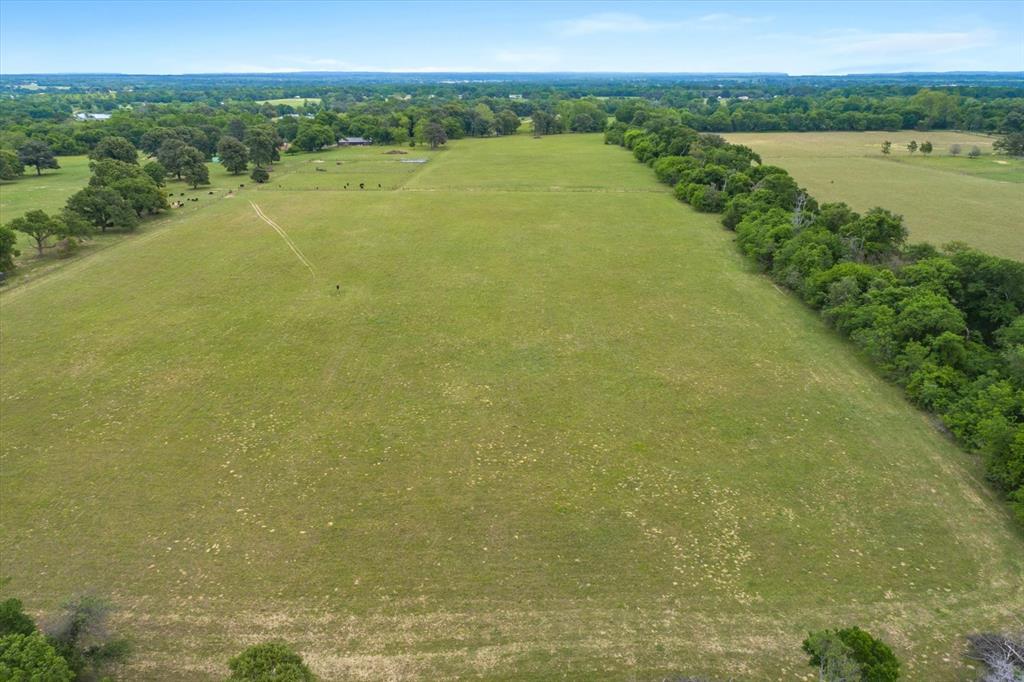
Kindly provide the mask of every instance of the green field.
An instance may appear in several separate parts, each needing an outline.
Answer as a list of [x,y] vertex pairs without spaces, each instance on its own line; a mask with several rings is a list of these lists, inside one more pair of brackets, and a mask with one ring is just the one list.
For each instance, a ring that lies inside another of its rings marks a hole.
[[[325,679],[617,679],[689,674],[741,680],[813,679],[799,644],[809,629],[858,624],[892,642],[911,680],[973,679],[959,655],[967,632],[1011,625],[1024,608],[1024,539],[978,474],[978,468],[804,306],[749,269],[715,216],[692,213],[627,152],[590,135],[457,141],[444,151],[390,156],[375,148],[288,157],[267,185],[223,192],[231,177],[218,175],[216,194],[144,226],[139,234],[0,293],[0,407],[2,411],[0,572],[37,615],[82,589],[109,595],[123,608],[117,626],[137,642],[131,675],[148,680],[223,679],[228,656],[260,638],[285,637]],[[373,183],[367,192],[340,189],[351,181]],[[422,155],[421,166],[394,161]]]
[[35,168],[26,168],[26,174],[15,181],[0,181],[0,223],[6,223],[30,210],[39,209],[52,213],[61,209],[68,198],[87,184],[90,176],[89,159],[83,156],[63,156],[58,158],[59,170],[46,170],[40,175],[36,175]]
[[274,106],[283,105],[294,106],[292,107],[299,108],[305,105],[303,103],[315,104],[319,104],[322,99],[317,97],[297,98],[293,97],[291,98],[282,98],[263,100],[258,100],[256,104],[270,104]]
[[[969,133],[900,131],[851,133],[738,133],[726,135],[729,141],[750,146],[761,154],[765,162],[784,167],[820,201],[845,201],[859,211],[881,205],[905,216],[912,241],[927,241],[937,245],[959,240],[996,255],[1024,260],[1024,231],[1020,228],[1024,209],[1024,160],[991,154],[993,138]],[[906,143],[930,140],[936,148],[930,157],[907,152]],[[978,146],[984,154],[976,159],[964,158],[972,146]],[[948,154],[950,144],[960,143],[963,154],[957,158]],[[894,143],[889,157],[880,152],[883,139]]]

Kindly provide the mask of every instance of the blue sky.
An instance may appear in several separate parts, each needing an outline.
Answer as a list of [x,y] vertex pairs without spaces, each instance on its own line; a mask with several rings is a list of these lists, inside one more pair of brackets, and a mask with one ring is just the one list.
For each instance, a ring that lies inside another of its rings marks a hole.
[[1024,70],[1024,2],[655,2],[370,2],[39,2],[0,0],[0,73],[103,72],[160,73],[331,71],[556,71],[727,72],[776,71],[794,74],[829,74],[900,71]]

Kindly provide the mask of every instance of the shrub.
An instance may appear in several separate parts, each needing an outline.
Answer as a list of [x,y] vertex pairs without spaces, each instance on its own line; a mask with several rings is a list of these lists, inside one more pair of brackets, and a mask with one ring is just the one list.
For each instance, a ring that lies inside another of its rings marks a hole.
[[23,610],[22,602],[15,598],[9,598],[0,603],[0,636],[15,634],[30,635],[37,631],[34,621]]
[[70,682],[75,676],[68,664],[39,632],[31,634],[11,634],[0,637],[0,679],[11,682]]
[[228,666],[232,673],[227,680],[238,682],[315,682],[317,678],[304,663],[301,656],[283,642],[269,642],[248,647],[240,654],[229,661]]
[[858,679],[864,682],[893,682],[899,678],[899,662],[892,650],[884,643],[858,627],[854,627],[838,630],[824,630],[810,633],[803,645],[803,650],[810,655],[809,664],[819,669],[822,680],[839,682],[845,680]]

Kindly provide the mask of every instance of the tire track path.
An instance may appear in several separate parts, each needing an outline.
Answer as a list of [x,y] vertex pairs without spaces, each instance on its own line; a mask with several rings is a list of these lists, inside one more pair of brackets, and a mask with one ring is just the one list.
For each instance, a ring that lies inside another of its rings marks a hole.
[[250,200],[250,204],[256,213],[258,217],[272,227],[281,237],[300,261],[310,272],[313,277],[316,278],[316,272],[314,267],[290,238],[286,231],[279,225],[264,213],[258,205]]

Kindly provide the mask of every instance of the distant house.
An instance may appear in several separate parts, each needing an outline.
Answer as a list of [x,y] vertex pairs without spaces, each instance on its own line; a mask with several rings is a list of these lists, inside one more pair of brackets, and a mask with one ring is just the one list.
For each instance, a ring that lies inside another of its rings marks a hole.
[[91,120],[106,120],[111,118],[111,114],[105,113],[80,112],[75,114],[75,118],[80,121]]
[[524,99],[523,95],[521,94],[509,94],[508,97],[512,100],[520,100]]
[[371,140],[363,137],[344,137],[339,141],[339,145],[344,146],[366,146],[371,144]]

